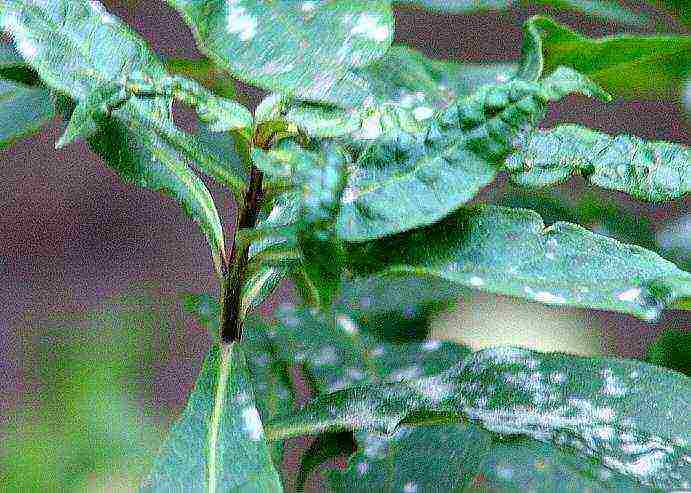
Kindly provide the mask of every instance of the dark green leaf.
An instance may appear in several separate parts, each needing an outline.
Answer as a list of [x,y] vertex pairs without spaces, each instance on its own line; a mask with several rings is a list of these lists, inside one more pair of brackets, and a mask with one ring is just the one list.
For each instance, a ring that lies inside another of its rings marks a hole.
[[396,3],[417,6],[436,11],[463,14],[493,10],[505,10],[513,7],[542,6],[575,11],[594,17],[632,25],[644,25],[647,21],[647,17],[633,12],[623,7],[614,1],[600,0],[521,0],[517,2],[513,0],[396,0]]
[[525,30],[524,57],[521,75],[528,80],[536,80],[543,71],[547,73],[559,66],[568,66],[587,76],[607,91],[615,95],[630,98],[647,97],[656,100],[662,97],[679,97],[679,91],[687,77],[691,62],[688,54],[691,50],[691,36],[645,36],[621,35],[595,39],[585,37],[546,17],[533,17],[526,23]]
[[343,198],[337,233],[344,240],[361,241],[396,233],[436,222],[470,200],[485,186],[495,179],[498,164],[512,151],[514,137],[534,125],[542,118],[547,103],[574,92],[606,98],[599,88],[578,74],[568,69],[558,69],[543,81],[533,82],[514,80],[504,84],[485,86],[472,95],[461,100],[437,115],[429,108],[418,107],[411,114],[398,112],[394,115],[378,110],[364,122],[360,137],[363,150],[353,168]]
[[[317,398],[294,417],[283,420],[272,427],[271,434],[281,430],[281,436],[328,431],[360,429],[391,433],[402,423],[423,425],[435,415],[472,423],[499,437],[521,436],[547,444],[573,456],[590,459],[590,472],[603,469],[618,482],[624,478],[643,485],[666,490],[686,488],[691,480],[690,446],[691,426],[687,395],[691,392],[691,381],[683,375],[639,362],[607,358],[586,358],[561,354],[542,354],[526,350],[506,347],[481,351],[471,355],[452,368],[438,375],[390,384],[355,387]],[[495,457],[512,457],[511,449],[500,453],[494,452]],[[600,480],[606,485],[610,478],[600,476]]]
[[[133,72],[157,81],[165,77],[165,70],[144,42],[105,10],[97,1],[75,0],[63,0],[39,3],[25,0],[7,0],[0,12],[3,27],[12,35],[21,54],[46,84],[82,103],[99,88],[128,79]],[[91,140],[92,145],[123,179],[154,190],[168,193],[177,199],[183,207],[200,225],[210,243],[216,269],[220,274],[225,254],[223,236],[219,216],[209,193],[202,181],[187,168],[178,150],[182,147],[191,146],[174,127],[169,112],[169,101],[157,100],[151,102],[131,101],[103,122],[102,130]],[[155,130],[169,129],[164,139]]]
[[149,476],[144,481],[141,491],[202,491],[206,492],[229,491],[283,491],[279,477],[272,463],[259,414],[254,402],[254,395],[243,352],[238,347],[214,345],[205,361],[199,378],[185,410],[179,420],[173,427]]
[[560,222],[546,228],[538,215],[530,211],[490,207],[462,209],[435,225],[392,237],[351,246],[350,256],[353,267],[358,273],[399,275],[405,273],[438,277],[464,285],[502,294],[527,298],[544,303],[594,308],[624,312],[648,319],[655,319],[664,307],[691,297],[691,275],[648,250],[594,234],[576,225]]
[[310,100],[356,106],[362,103],[370,91],[366,80],[356,74],[353,69],[363,66],[380,57],[387,51],[393,37],[393,18],[388,0],[347,0],[336,2],[297,2],[290,0],[281,0],[272,2],[246,1],[241,5],[220,0],[168,0],[172,5],[180,10],[193,31],[201,50],[215,62],[241,79],[266,89]]
[[30,87],[22,84],[0,79],[0,150],[8,147],[16,140],[36,132],[56,115],[55,107],[49,91],[47,89]]
[[567,180],[572,174],[581,174],[594,184],[604,188],[626,192],[638,199],[650,201],[663,201],[682,197],[691,191],[691,154],[687,146],[664,142],[646,142],[635,137],[625,136],[615,137],[574,125],[562,125],[553,129],[533,131],[521,136],[515,144],[518,150],[507,159],[506,166],[515,182],[523,186],[544,187]]
[[646,361],[659,366],[672,369],[691,377],[691,353],[689,350],[691,347],[691,332],[680,330],[667,330],[661,334],[657,340],[652,344],[648,351]]

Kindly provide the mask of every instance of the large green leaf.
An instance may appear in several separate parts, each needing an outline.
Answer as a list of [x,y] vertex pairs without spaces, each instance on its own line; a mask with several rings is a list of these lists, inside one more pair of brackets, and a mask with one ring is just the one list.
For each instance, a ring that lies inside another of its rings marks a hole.
[[226,68],[239,78],[263,88],[314,101],[323,101],[353,106],[360,105],[370,94],[367,81],[352,70],[383,56],[393,39],[393,18],[388,0],[347,0],[336,2],[279,0],[272,2],[249,0],[230,2],[223,0],[168,0],[174,7],[180,10],[192,29],[200,49],[220,66]]
[[[691,416],[688,412],[688,396],[691,391],[691,380],[681,374],[639,362],[607,358],[586,358],[556,353],[545,354],[514,348],[507,347],[479,351],[441,374],[396,383],[355,387],[319,397],[297,414],[274,425],[271,433],[283,436],[350,429],[392,433],[402,424],[410,425],[432,423],[435,415],[471,423],[499,437],[523,437],[542,442],[566,454],[587,459],[576,465],[579,469],[588,464],[590,475],[597,469],[605,472],[598,478],[606,485],[613,477],[621,490],[623,478],[644,486],[667,490],[686,488],[691,480],[690,444],[691,436]],[[495,455],[510,459],[515,454],[509,449]]]
[[344,193],[337,228],[339,236],[344,240],[360,241],[397,233],[437,221],[470,200],[485,186],[494,180],[499,164],[512,149],[514,137],[537,123],[544,113],[546,104],[573,92],[605,97],[598,88],[578,74],[568,69],[558,69],[543,81],[533,82],[514,80],[504,84],[484,86],[472,95],[459,101],[437,115],[430,107],[424,114],[418,108],[412,112],[377,110],[364,124],[359,140],[362,150],[351,172],[348,185]]
[[[166,77],[164,68],[143,41],[106,11],[98,1],[74,0],[45,1],[6,0],[0,13],[3,27],[12,35],[22,56],[49,86],[79,101],[83,101],[98,88],[127,79],[133,71],[156,80]],[[210,243],[217,272],[221,272],[224,255],[223,236],[219,216],[209,193],[202,181],[187,168],[176,144],[157,135],[155,131],[157,121],[162,126],[173,127],[169,111],[169,102],[165,100],[131,101],[113,114],[113,118],[103,122],[102,130],[91,142],[97,152],[125,179],[156,191],[163,191],[175,197],[189,214],[199,223]],[[182,140],[180,133],[168,132]]]
[[6,148],[18,139],[34,133],[55,116],[55,107],[48,90],[44,88],[26,86],[22,84],[0,79],[0,149]]
[[604,188],[622,191],[642,200],[661,201],[682,197],[691,191],[691,156],[688,146],[664,142],[646,142],[635,137],[623,136],[614,137],[574,125],[563,125],[550,130],[529,132],[520,138],[516,148],[521,149],[507,159],[506,166],[511,173],[511,178],[520,185],[543,187],[564,181],[574,174],[581,174],[594,184]]
[[212,493],[223,491],[282,491],[280,480],[271,460],[260,417],[254,401],[254,394],[242,350],[234,345],[222,346],[214,345],[205,361],[199,378],[185,410],[179,420],[173,427],[149,475],[143,483],[142,491],[196,491]]
[[691,275],[650,251],[595,234],[573,224],[558,222],[546,228],[538,215],[530,211],[497,207],[475,207],[461,210],[432,226],[391,237],[351,246],[350,254],[353,270],[365,274],[396,274],[408,273],[438,277],[470,287],[474,287],[496,293],[527,298],[543,303],[593,308],[623,312],[647,319],[654,319],[664,307],[691,297]]
[[395,0],[395,3],[416,6],[436,11],[442,12],[466,14],[476,12],[496,10],[503,10],[520,6],[543,6],[576,11],[590,16],[627,24],[638,25],[644,25],[647,21],[647,17],[636,13],[623,7],[616,2],[604,0],[521,0],[517,2],[513,0]]
[[[255,394],[255,400],[263,423],[283,414],[294,406],[295,397],[291,384],[287,366],[284,361],[278,357],[279,351],[262,326],[248,321],[243,334],[242,346],[246,356],[247,367]],[[218,339],[219,315],[219,303],[215,298],[204,294],[187,294],[185,298],[185,309],[196,317],[199,323],[211,334],[214,339]],[[269,444],[273,460],[276,467],[281,467],[283,452],[283,442],[276,441]]]
[[48,90],[32,86],[34,76],[30,72],[20,55],[8,45],[0,42],[0,149],[6,148],[16,140],[35,132],[56,115],[55,105]]
[[[622,491],[630,491],[635,485],[586,457],[579,457],[529,438],[500,439],[475,424],[442,422],[429,427],[399,426],[394,434],[385,434],[375,431],[359,431],[356,435],[360,450],[350,458],[349,467],[344,471],[333,471],[329,476],[334,491],[455,491],[463,487],[485,491],[488,486],[502,491],[514,491],[517,485],[533,487],[540,491],[552,491],[568,483],[574,492],[590,486],[596,492],[624,484]],[[284,307],[279,316],[280,325],[271,333],[290,361],[302,364],[317,394],[322,395],[336,388],[351,388],[364,382],[407,381],[431,375],[455,365],[469,353],[467,349],[448,342],[435,341],[407,344],[390,344],[370,337],[371,329],[354,321],[356,313],[340,311],[332,318],[314,314],[306,310]],[[313,468],[312,454],[302,464]],[[340,446],[331,451],[334,455],[344,451]]]
[[539,16],[529,19],[525,26],[524,60],[523,77],[534,81],[543,70],[547,73],[559,66],[568,66],[589,77],[607,91],[614,95],[630,98],[648,97],[656,100],[662,97],[679,97],[680,91],[691,67],[691,60],[688,54],[691,50],[691,36],[655,36],[619,35],[595,39],[587,38],[548,18]]

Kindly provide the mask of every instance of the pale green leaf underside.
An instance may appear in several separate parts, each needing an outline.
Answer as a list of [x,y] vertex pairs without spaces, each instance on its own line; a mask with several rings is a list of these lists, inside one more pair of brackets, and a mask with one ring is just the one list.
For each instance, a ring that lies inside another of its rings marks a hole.
[[24,86],[23,84],[7,81],[0,79],[0,149],[6,148],[18,139],[34,133],[55,116],[55,108],[48,90],[44,88]]
[[243,352],[238,347],[214,345],[206,359],[194,390],[182,415],[172,428],[151,472],[142,485],[142,492],[169,492],[196,491],[209,493],[245,491],[268,492],[281,492],[282,488],[278,475],[273,465],[265,438]]
[[548,102],[557,100],[572,92],[579,92],[592,96],[605,97],[598,88],[575,72],[560,68],[541,82],[514,80],[504,84],[488,85],[437,114],[430,107],[423,113],[417,108],[411,112],[397,107],[393,114],[384,110],[373,115],[364,124],[358,142],[363,149],[351,172],[343,197],[337,229],[340,238],[349,241],[361,241],[392,234],[435,222],[470,200],[485,186],[494,180],[500,163],[513,148],[514,137],[537,124],[543,115]]
[[678,144],[663,142],[646,142],[636,137],[624,136],[615,137],[574,125],[563,125],[550,130],[530,132],[521,138],[517,146],[521,150],[508,157],[506,167],[510,171],[512,180],[521,185],[543,187],[564,181],[574,174],[581,174],[594,184],[604,188],[625,192],[640,200],[655,201],[669,200],[682,197],[691,191],[691,155],[688,147]]
[[509,437],[518,435],[548,444],[568,454],[592,459],[602,468],[618,477],[623,476],[642,485],[667,490],[684,488],[691,479],[690,445],[691,416],[688,412],[688,396],[691,389],[691,380],[680,374],[639,362],[605,358],[585,358],[555,353],[547,354],[508,347],[479,351],[443,373],[393,384],[356,387],[319,397],[296,415],[277,424],[285,435],[347,429],[394,432],[401,423],[425,425],[435,415],[472,423],[497,436]]
[[464,285],[500,294],[522,297],[549,304],[576,306],[623,312],[647,319],[654,319],[664,307],[691,298],[691,275],[648,250],[594,234],[576,225],[560,222],[546,228],[538,215],[530,211],[497,207],[479,207],[460,210],[433,226],[394,236],[351,246],[350,254],[354,270],[369,274],[414,274],[438,277]]
[[587,76],[607,91],[614,95],[630,98],[646,97],[657,100],[661,97],[678,97],[691,65],[688,54],[691,50],[691,36],[650,36],[620,35],[594,39],[583,36],[548,18],[538,16],[530,19],[525,25],[526,37],[524,49],[524,64],[532,67],[523,75],[532,80],[540,75],[541,69],[548,73],[558,66],[568,66]]
[[[103,8],[97,1],[75,0],[43,0],[39,1],[7,0],[0,12],[3,27],[11,34],[20,53],[47,85],[68,95],[77,101],[83,101],[95,90],[108,83],[122,82],[133,72],[147,75],[156,80],[165,77],[165,70],[144,42]],[[202,181],[188,169],[179,151],[184,141],[179,132],[170,131],[167,142],[155,133],[156,127],[172,127],[168,102],[163,99],[152,102],[130,102],[117,112],[99,136],[105,138],[104,142],[91,141],[98,152],[105,152],[102,156],[125,179],[156,191],[163,191],[173,196],[200,225],[210,243],[216,268],[220,273],[224,256],[223,235],[219,217],[210,195]],[[177,142],[171,141],[170,136],[177,137]]]
[[503,10],[518,6],[543,6],[571,10],[595,17],[633,25],[644,25],[647,21],[647,17],[624,8],[614,1],[598,0],[521,0],[517,2],[511,0],[397,0],[394,2],[402,5],[406,4],[441,12],[464,14],[492,10]]
[[393,19],[389,2],[385,0],[364,1],[360,0],[298,2],[290,0],[280,0],[269,3],[255,0],[244,0],[240,2],[227,2],[223,0],[169,0],[170,4],[180,10],[192,29],[200,49],[217,63],[241,79],[266,89],[313,101],[321,101],[357,107],[370,93],[367,81],[352,71],[382,56],[388,48],[393,37]]

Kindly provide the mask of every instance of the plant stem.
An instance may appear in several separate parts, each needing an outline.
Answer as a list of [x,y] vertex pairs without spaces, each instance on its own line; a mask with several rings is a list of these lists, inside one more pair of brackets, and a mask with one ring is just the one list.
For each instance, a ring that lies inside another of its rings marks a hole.
[[[245,281],[248,261],[249,244],[234,240],[223,281],[221,289],[221,319],[220,334],[221,342],[225,344],[240,341],[242,336],[243,320],[241,312],[242,289]],[[262,185],[263,177],[261,172],[256,167],[252,166],[250,174],[250,182],[245,194],[244,200],[240,207],[235,233],[243,229],[253,228],[256,224],[260,209],[263,194]]]

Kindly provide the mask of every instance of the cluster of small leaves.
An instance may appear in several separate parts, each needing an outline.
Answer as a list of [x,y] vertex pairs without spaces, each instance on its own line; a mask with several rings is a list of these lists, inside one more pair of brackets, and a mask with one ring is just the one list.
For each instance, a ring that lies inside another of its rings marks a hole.
[[[243,342],[214,344],[186,409],[172,431],[143,487],[146,491],[281,491],[282,440],[295,434],[323,434],[305,459],[301,482],[324,456],[353,449],[343,432],[355,432],[357,447],[347,470],[331,476],[334,490],[525,489],[551,491],[566,483],[575,490],[688,489],[691,476],[687,377],[642,363],[552,355],[503,348],[474,353],[450,343],[395,340],[397,331],[424,335],[424,318],[463,289],[472,288],[552,304],[612,310],[652,320],[667,306],[690,307],[691,274],[653,252],[559,220],[548,226],[530,209],[468,204],[503,171],[522,187],[546,187],[580,173],[592,184],[650,202],[680,198],[690,193],[691,163],[687,145],[608,135],[576,125],[538,128],[551,103],[573,94],[600,99],[679,96],[690,66],[690,36],[616,36],[592,40],[541,16],[526,22],[522,59],[516,63],[483,65],[431,60],[411,48],[393,45],[394,19],[390,0],[346,1],[170,0],[192,30],[199,49],[209,59],[163,64],[141,39],[95,0],[6,0],[0,4],[0,22],[15,44],[0,48],[0,148],[32,132],[63,111],[70,119],[58,147],[83,138],[124,180],[173,196],[207,235],[218,277],[241,271],[240,320],[263,301],[284,278],[291,277],[308,308],[285,310],[276,328],[247,319]],[[229,256],[219,214],[199,170],[232,191],[241,210],[259,175],[261,188],[251,227],[238,231]],[[647,20],[607,1],[538,1],[533,3],[570,8],[619,22],[644,24]],[[233,99],[232,85],[211,82],[206,75],[222,72],[271,92],[253,113]],[[318,397],[308,407],[290,416],[293,400],[288,369],[302,365]],[[509,7],[511,2],[409,1],[397,3],[454,13]],[[194,108],[202,128],[195,136],[176,128],[170,113],[173,99]],[[191,308],[215,329],[221,324],[218,305],[204,297],[192,297]],[[386,286],[386,300],[366,293],[372,284]],[[234,271],[228,260],[249,264]],[[399,278],[413,279],[412,292]]]

